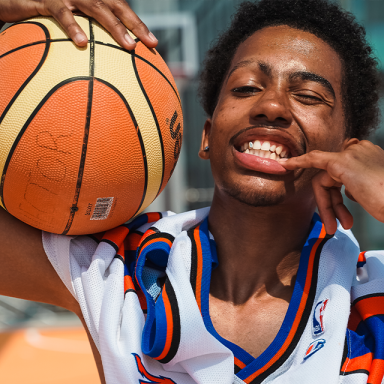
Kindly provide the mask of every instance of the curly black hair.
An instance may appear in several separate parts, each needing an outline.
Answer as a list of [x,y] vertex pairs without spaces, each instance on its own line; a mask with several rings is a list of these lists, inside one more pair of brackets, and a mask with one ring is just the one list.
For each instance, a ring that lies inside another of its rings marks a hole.
[[332,47],[338,54],[343,64],[342,94],[344,111],[346,118],[346,137],[366,138],[377,128],[379,119],[379,109],[378,104],[380,83],[377,62],[365,37],[365,29],[357,23],[353,15],[343,10],[338,6],[325,0],[263,0],[253,3],[248,1],[241,4],[236,13],[228,30],[223,33],[207,53],[200,78],[199,94],[203,108],[209,116],[213,114],[224,79],[229,69],[231,61],[239,45],[255,32],[265,27],[272,26],[285,25],[314,34]]

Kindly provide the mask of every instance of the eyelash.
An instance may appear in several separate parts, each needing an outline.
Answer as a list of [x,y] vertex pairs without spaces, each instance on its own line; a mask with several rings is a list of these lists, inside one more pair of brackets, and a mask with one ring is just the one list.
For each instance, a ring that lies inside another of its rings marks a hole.
[[243,87],[239,87],[232,89],[232,92],[239,93],[247,94],[252,93],[254,93],[258,91],[258,88],[250,86],[241,86]]

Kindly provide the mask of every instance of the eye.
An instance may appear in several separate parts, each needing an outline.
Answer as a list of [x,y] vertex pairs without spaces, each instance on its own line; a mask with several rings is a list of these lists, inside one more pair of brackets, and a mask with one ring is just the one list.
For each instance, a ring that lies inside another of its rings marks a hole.
[[314,95],[304,94],[296,94],[296,98],[297,97],[304,102],[309,104],[322,103],[323,101],[323,99]]
[[237,87],[231,90],[238,96],[254,94],[260,91],[258,88],[251,86],[244,86],[240,87]]

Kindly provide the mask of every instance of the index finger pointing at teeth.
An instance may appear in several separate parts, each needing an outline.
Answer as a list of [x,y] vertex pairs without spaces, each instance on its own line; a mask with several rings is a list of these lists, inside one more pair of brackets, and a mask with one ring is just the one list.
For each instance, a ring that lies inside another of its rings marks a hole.
[[288,159],[280,159],[279,162],[283,167],[289,170],[292,170],[300,168],[314,168],[326,170],[329,164],[329,162],[334,160],[338,153],[332,152],[326,152],[315,150],[301,156],[296,157],[292,157]]

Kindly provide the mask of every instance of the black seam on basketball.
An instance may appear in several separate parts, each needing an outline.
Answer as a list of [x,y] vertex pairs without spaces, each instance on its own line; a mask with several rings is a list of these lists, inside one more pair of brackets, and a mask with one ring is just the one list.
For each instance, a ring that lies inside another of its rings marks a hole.
[[[47,40],[45,49],[42,57],[39,63],[33,72],[21,86],[15,94],[4,110],[0,118],[0,124],[1,124],[5,116],[20,94],[24,89],[27,85],[38,72],[45,61],[46,57],[47,57],[50,45],[50,42]],[[8,155],[3,171],[0,184],[0,198],[3,206],[6,210],[3,193],[5,177],[9,162],[16,147],[18,142],[21,137],[20,133],[24,133],[24,127],[19,133]],[[35,24],[41,27],[45,34],[47,39],[51,38],[48,29],[43,25],[39,23],[31,22],[31,24]]]
[[116,45],[100,42],[102,41],[95,41],[95,44],[103,45],[106,46],[120,50],[128,53],[134,56],[143,61],[149,65],[153,68],[166,80],[173,90],[181,106],[181,101],[177,91],[167,77],[155,66],[150,62],[145,59],[139,55],[136,54],[134,50],[128,50]]
[[162,173],[161,180],[158,192],[156,194],[156,198],[159,193],[161,189],[163,183],[165,170],[165,158],[164,147],[161,130],[159,124],[158,120],[151,102],[148,96],[142,83],[136,66],[135,59],[135,55],[131,55],[132,61],[132,63],[137,81],[146,100],[148,105],[150,108],[153,118],[155,122],[160,142],[162,157]]
[[93,77],[94,73],[94,38],[93,31],[92,22],[93,21],[89,20],[90,36],[90,66],[89,70],[90,80],[88,86],[88,96],[87,109],[86,120],[84,130],[83,142],[78,174],[74,196],[72,206],[70,210],[69,218],[66,226],[62,234],[65,235],[68,233],[73,223],[74,217],[78,210],[77,206],[81,189],[86,157],[88,145],[91,116],[93,99],[94,79]]
[[305,306],[297,329],[290,343],[285,351],[279,359],[274,363],[268,369],[261,373],[252,380],[249,384],[258,384],[262,383],[265,379],[267,377],[277,370],[288,358],[296,347],[303,333],[309,318],[310,318],[315,297],[316,293],[318,277],[318,271],[321,252],[323,248],[327,241],[333,237],[333,235],[326,235],[322,240],[317,249],[315,254],[313,268],[313,272],[309,291]]
[[142,197],[137,209],[134,214],[133,217],[135,216],[141,207],[145,198],[147,192],[148,180],[148,167],[146,153],[144,144],[139,127],[138,126],[137,121],[133,113],[133,112],[124,96],[116,87],[102,79],[98,78],[94,79],[102,83],[112,89],[121,99],[124,103],[127,109],[134,124],[139,141],[142,153],[142,157],[144,164],[145,178],[144,183],[144,187]]
[[0,186],[0,197],[2,201],[4,208],[5,206],[3,196],[3,188],[4,182],[6,175],[7,169],[13,154],[17,146],[25,131],[33,120],[37,113],[38,113],[45,103],[51,96],[55,92],[60,88],[65,85],[72,82],[82,80],[89,80],[89,76],[85,76],[81,77],[76,77],[67,79],[53,87],[46,95],[31,114],[16,138],[9,153],[6,161],[4,166],[3,173]]
[[72,41],[69,39],[45,39],[47,40],[42,40],[31,43],[15,48],[0,55],[0,59],[1,59],[6,56],[22,49],[37,45],[44,44],[45,44],[48,42],[53,43],[51,42],[55,42]]

